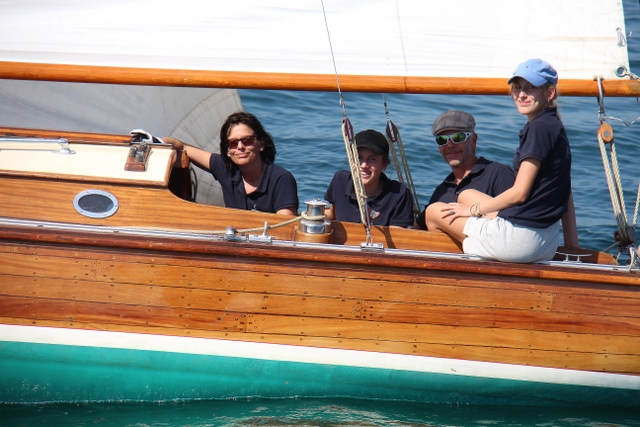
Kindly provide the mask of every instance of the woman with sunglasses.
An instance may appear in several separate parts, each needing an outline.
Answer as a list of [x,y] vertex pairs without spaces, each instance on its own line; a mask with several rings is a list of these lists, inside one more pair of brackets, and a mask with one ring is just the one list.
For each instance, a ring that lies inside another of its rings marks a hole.
[[514,156],[513,166],[516,173],[515,183],[512,187],[495,197],[471,190],[459,194],[458,202],[439,206],[433,205],[427,209],[427,225],[430,230],[439,230],[447,233],[461,242],[465,253],[502,261],[519,262],[547,261],[552,259],[559,243],[560,224],[562,219],[565,246],[578,247],[578,242],[574,208],[571,192],[571,152],[566,132],[557,112],[557,72],[548,62],[538,59],[530,59],[519,65],[509,80],[510,93],[519,113],[527,117],[527,122],[520,132],[520,144]]
[[177,139],[169,137],[163,138],[164,142],[170,143],[177,150],[184,150],[195,165],[210,172],[221,185],[225,207],[289,215],[297,215],[298,201],[296,182],[292,174],[283,168],[273,163],[276,155],[276,148],[272,138],[253,114],[238,111],[227,118],[220,130],[220,154],[210,152],[188,145]]
[[[414,224],[413,201],[410,190],[403,184],[387,177],[383,172],[390,163],[389,154],[389,147],[386,137],[377,131],[369,129],[362,131],[355,135],[355,139],[360,163],[360,171],[367,199],[366,203],[369,207],[373,225],[409,227]],[[360,212],[350,171],[340,170],[334,176],[325,194],[325,199],[331,204],[326,213],[328,219],[351,222],[361,222]]]

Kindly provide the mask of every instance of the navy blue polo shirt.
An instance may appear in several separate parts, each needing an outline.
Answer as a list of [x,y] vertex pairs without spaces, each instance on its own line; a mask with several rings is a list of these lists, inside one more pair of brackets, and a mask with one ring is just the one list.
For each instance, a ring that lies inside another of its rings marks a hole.
[[[390,179],[382,172],[380,178],[383,184],[383,189],[379,194],[373,197],[367,198],[367,204],[374,213],[372,225],[409,227],[413,225],[413,200],[410,192],[406,186],[394,180]],[[341,170],[336,172],[328,188],[324,197],[333,207],[336,220],[361,223],[360,213],[350,171]]]
[[494,197],[500,194],[513,186],[515,179],[514,171],[509,167],[501,163],[490,161],[481,156],[476,162],[469,173],[456,185],[454,173],[449,174],[442,183],[437,186],[428,203],[422,212],[416,219],[418,226],[426,230],[425,213],[427,206],[435,202],[450,203],[457,202],[458,195],[465,190],[472,189]]
[[557,222],[568,209],[568,201],[571,191],[571,150],[565,129],[557,114],[556,109],[546,109],[539,114],[520,131],[520,144],[514,156],[513,165],[516,175],[523,160],[529,158],[534,158],[542,163],[534,181],[528,198],[524,203],[500,211],[498,215],[516,224],[534,228],[545,228]]
[[221,185],[225,207],[274,213],[281,209],[292,208],[297,211],[298,207],[297,184],[292,174],[285,169],[273,163],[265,163],[263,174],[257,189],[250,194],[246,194],[240,169],[229,171],[224,164],[220,155],[215,153],[211,155],[210,166],[211,173]]

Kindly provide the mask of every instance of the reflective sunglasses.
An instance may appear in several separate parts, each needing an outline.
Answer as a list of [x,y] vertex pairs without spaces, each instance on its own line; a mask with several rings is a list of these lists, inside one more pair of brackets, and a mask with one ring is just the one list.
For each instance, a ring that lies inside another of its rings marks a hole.
[[252,136],[248,136],[244,137],[238,139],[228,140],[228,148],[231,149],[237,149],[239,143],[242,143],[245,147],[251,145],[253,145],[256,141],[256,137],[257,136],[253,135]]
[[459,144],[465,142],[470,136],[474,134],[473,132],[458,132],[450,135],[439,135],[435,137],[436,143],[440,146],[446,145],[449,139],[455,144]]

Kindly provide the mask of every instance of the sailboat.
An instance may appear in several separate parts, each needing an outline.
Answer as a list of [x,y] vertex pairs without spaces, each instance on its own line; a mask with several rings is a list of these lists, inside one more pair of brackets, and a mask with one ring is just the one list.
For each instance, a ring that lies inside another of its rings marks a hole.
[[[640,272],[635,262],[620,266],[613,256],[595,250],[559,248],[555,261],[531,264],[501,263],[467,255],[446,234],[390,227],[363,228],[362,224],[281,216],[196,202],[186,174],[188,160],[144,131],[120,134],[19,128],[0,122],[0,371],[0,402],[155,401],[198,399],[340,397],[468,404],[572,404],[640,406]],[[177,9],[175,3],[126,0],[105,2],[35,0],[0,4],[0,78],[19,81],[235,89],[245,88],[396,93],[503,94],[516,58],[543,57],[559,69],[562,96],[640,96],[640,84],[629,68],[622,4],[611,0],[578,4],[565,0],[531,2],[453,0],[446,2],[297,0],[218,2],[184,0]],[[322,216],[322,203],[309,202],[307,218]],[[637,253],[633,242],[626,242],[631,258]]]

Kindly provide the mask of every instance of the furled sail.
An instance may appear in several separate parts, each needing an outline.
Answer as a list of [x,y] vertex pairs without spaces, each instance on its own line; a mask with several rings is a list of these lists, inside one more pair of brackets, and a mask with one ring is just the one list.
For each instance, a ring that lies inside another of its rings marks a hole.
[[166,1],[122,0],[102,1],[70,0],[55,2],[43,0],[0,3],[0,78],[162,85],[317,90],[336,90],[333,57],[343,90],[436,93],[505,93],[504,81],[519,62],[532,57],[542,57],[558,69],[564,95],[595,94],[598,90],[593,76],[603,77],[609,95],[637,95],[638,88],[617,70],[629,69],[622,1],[541,0],[534,2],[515,0],[450,0],[445,2],[400,0],[295,0],[215,2],[200,0]]

